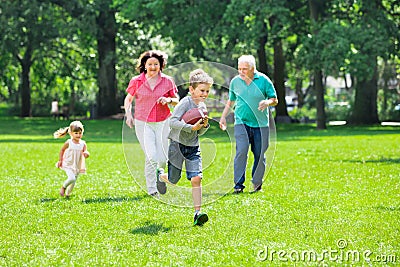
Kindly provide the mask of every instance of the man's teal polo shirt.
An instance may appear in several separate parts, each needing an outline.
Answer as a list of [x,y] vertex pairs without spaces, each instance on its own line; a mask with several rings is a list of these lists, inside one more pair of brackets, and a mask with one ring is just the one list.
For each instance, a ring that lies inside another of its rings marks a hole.
[[258,110],[259,101],[273,98],[277,98],[275,89],[270,79],[265,74],[255,71],[253,80],[248,86],[245,82],[239,75],[234,77],[231,81],[229,88],[229,99],[236,102],[235,111],[235,124],[245,124],[251,127],[268,127],[269,125],[268,108],[263,111]]

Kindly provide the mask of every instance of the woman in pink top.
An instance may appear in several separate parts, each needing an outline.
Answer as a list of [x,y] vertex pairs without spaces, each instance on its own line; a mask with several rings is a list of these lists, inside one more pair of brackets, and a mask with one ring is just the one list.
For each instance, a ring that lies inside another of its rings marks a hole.
[[[163,52],[155,50],[145,51],[139,58],[137,68],[141,74],[132,78],[126,90],[127,94],[124,101],[124,105],[126,116],[126,124],[131,128],[135,125],[135,131],[140,144],[146,156],[145,163],[145,175],[148,194],[158,197],[158,193],[164,194],[166,189],[162,187],[157,189],[157,169],[161,171],[165,168],[167,160],[169,124],[169,118],[171,114],[168,104],[175,105],[179,102],[178,91],[176,86],[172,78],[162,73],[162,69],[165,67],[167,56]],[[134,116],[131,111],[133,98],[135,101]]]

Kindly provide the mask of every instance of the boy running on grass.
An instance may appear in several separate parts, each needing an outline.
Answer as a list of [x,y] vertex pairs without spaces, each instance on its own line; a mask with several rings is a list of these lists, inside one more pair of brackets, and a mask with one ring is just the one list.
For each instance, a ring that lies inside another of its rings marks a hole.
[[209,127],[208,117],[206,116],[193,125],[185,123],[181,118],[189,109],[198,108],[207,109],[204,102],[208,95],[211,87],[213,83],[213,79],[205,72],[201,69],[196,69],[189,74],[189,89],[190,95],[182,99],[175,108],[170,119],[170,132],[169,136],[170,142],[168,154],[168,174],[164,174],[162,169],[158,169],[158,183],[161,187],[165,186],[164,182],[171,184],[176,184],[180,180],[183,162],[185,162],[187,179],[190,180],[192,187],[192,196],[195,210],[194,219],[194,225],[201,226],[209,220],[207,214],[200,212],[202,195],[201,183],[202,177],[202,162],[199,144],[199,136],[205,133]]

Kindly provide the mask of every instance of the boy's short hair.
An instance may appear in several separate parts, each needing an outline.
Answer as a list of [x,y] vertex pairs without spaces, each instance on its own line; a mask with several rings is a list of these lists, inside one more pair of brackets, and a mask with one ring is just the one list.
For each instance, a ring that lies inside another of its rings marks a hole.
[[195,88],[199,85],[197,84],[210,84],[210,85],[214,83],[213,78],[208,75],[204,70],[201,69],[197,69],[190,72],[189,77],[189,85]]

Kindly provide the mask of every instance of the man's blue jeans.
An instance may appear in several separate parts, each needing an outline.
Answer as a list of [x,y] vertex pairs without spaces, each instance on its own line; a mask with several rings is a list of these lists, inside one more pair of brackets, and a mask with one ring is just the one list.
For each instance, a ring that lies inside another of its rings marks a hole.
[[251,127],[244,124],[239,124],[234,126],[234,134],[236,141],[236,153],[234,161],[234,181],[235,185],[234,188],[241,189],[245,188],[244,184],[246,171],[249,145],[254,156],[254,161],[252,169],[252,183],[255,185],[261,185],[265,171],[266,166],[265,157],[265,153],[269,145],[269,127]]

